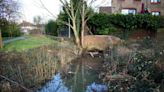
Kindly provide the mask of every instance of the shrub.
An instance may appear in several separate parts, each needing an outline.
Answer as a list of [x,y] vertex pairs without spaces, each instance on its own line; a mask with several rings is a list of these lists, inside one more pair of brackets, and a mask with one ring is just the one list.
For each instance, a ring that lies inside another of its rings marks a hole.
[[151,91],[153,92],[161,86],[161,84],[160,84],[162,81],[164,75],[164,71],[161,70],[156,67],[156,62],[155,58],[152,58],[152,59],[144,57],[142,54],[138,53],[137,53],[135,57],[134,59],[133,57],[133,60],[132,64],[129,65],[128,72],[131,76],[135,77],[136,79],[133,84],[133,86],[132,84],[129,90],[132,92],[136,91],[137,92],[149,92],[147,91],[151,92]]
[[108,35],[113,33],[117,31],[118,30],[114,27],[113,26],[109,27],[98,29],[98,34],[103,35]]
[[[164,53],[163,47],[159,48],[160,46],[159,47],[155,45],[156,41],[155,43],[154,39],[146,38],[140,42],[138,41],[134,43],[127,45],[127,47],[124,47],[122,50],[117,47],[108,52],[108,56],[105,57],[104,70],[106,71],[102,73],[104,75],[101,75],[103,79],[103,81],[109,85],[109,92],[163,92],[163,85],[164,73],[164,69],[162,68],[163,64],[162,62],[163,60],[163,51]],[[131,45],[135,45],[134,44],[139,45],[139,47],[130,47]],[[153,55],[149,55],[150,52]],[[133,49],[135,48],[136,50]],[[123,52],[122,54],[120,53]],[[147,42],[147,46],[146,44]],[[146,55],[145,53],[146,51]]]
[[[102,31],[102,29],[107,28],[109,28],[110,24],[111,25],[109,21],[108,22],[109,19],[107,18],[109,18],[107,14],[105,14],[99,13],[101,14],[95,13],[93,17],[90,18],[87,24],[88,24],[88,25],[91,29],[94,34],[99,34],[99,32],[97,31],[100,30]],[[94,29],[99,29],[97,30]]]
[[58,26],[56,22],[52,20],[51,20],[46,24],[45,28],[46,34],[50,35],[57,36],[57,32]]
[[164,16],[160,16],[159,21],[160,19],[160,28],[164,28]]
[[[109,30],[109,28],[113,29],[111,28],[116,28],[116,27],[120,29],[120,28],[124,31],[131,31],[135,29],[141,28],[142,29],[151,30],[155,30],[155,32],[158,28],[162,27],[163,23],[162,25],[164,19],[163,17],[148,15],[144,14],[132,15],[125,15],[117,14],[107,15],[109,14],[96,13],[93,17],[92,16],[88,22],[88,24],[91,29],[95,34],[102,33],[106,34],[107,32],[106,33],[107,27]],[[96,32],[98,31],[103,31],[101,32]]]

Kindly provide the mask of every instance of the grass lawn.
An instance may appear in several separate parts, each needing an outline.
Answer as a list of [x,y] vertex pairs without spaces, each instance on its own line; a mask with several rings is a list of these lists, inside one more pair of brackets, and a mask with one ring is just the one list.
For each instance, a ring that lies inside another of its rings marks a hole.
[[55,43],[55,41],[45,36],[28,36],[28,38],[24,40],[18,40],[5,45],[3,49],[3,50],[8,51],[14,51],[12,50],[21,51],[26,51],[33,48],[39,47],[45,45],[47,45]]

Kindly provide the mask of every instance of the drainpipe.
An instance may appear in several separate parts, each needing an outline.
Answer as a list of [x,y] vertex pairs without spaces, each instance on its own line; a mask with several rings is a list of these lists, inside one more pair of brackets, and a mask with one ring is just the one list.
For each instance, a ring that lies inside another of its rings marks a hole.
[[141,10],[141,14],[144,14],[145,12],[145,8],[144,10],[145,6],[144,8],[144,3],[142,3]]

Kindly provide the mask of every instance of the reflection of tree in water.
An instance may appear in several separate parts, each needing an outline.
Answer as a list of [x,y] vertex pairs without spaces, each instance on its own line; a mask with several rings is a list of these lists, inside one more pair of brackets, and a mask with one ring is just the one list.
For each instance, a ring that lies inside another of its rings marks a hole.
[[71,92],[69,90],[64,84],[63,80],[61,78],[61,74],[59,73],[55,75],[52,80],[45,85],[39,92]]
[[[89,56],[86,56],[75,59],[76,62],[73,62],[69,67],[71,68],[68,70],[68,74],[64,75],[62,78],[60,73],[56,74],[51,82],[49,82],[45,87],[44,86],[40,92],[47,92],[48,89],[48,92],[107,92],[107,86],[106,86],[102,84],[101,83],[98,78],[98,73],[95,67],[99,65],[100,66],[101,66],[98,61],[96,61],[94,60],[98,58],[94,58],[88,55]],[[97,65],[95,65],[95,62],[97,62]],[[93,65],[89,64],[92,63]]]

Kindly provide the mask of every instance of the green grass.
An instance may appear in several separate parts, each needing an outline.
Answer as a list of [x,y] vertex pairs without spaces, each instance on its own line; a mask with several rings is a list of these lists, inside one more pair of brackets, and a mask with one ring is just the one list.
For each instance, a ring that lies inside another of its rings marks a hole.
[[43,36],[28,36],[28,38],[24,40],[18,40],[5,45],[3,49],[5,51],[14,51],[12,50],[21,51],[26,51],[30,49],[36,48],[44,45],[47,45],[55,43],[55,41],[47,37]]

